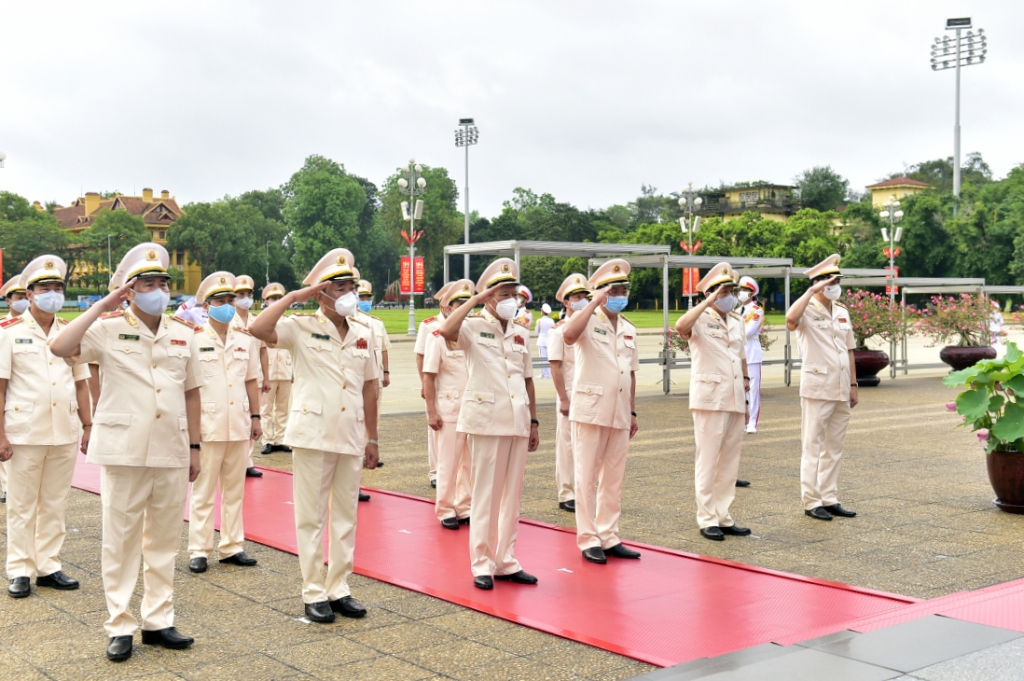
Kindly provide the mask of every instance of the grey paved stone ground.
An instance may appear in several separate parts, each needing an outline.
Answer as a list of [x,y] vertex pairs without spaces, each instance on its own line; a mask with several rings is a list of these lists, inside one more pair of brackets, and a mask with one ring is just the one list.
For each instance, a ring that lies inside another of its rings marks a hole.
[[[951,395],[936,379],[903,378],[863,392],[863,404],[855,410],[841,480],[842,503],[861,512],[860,518],[823,523],[804,517],[799,501],[799,403],[796,388],[766,390],[762,428],[746,440],[741,474],[755,485],[738,493],[733,513],[739,523],[753,527],[754,536],[713,543],[700,539],[694,522],[692,423],[683,397],[645,398],[639,404],[641,431],[632,447],[624,495],[623,538],[924,598],[1024,577],[1024,518],[995,510],[981,452],[970,433],[952,428],[958,420],[941,406]],[[100,506],[98,497],[72,489],[68,518],[69,534],[63,555],[67,572],[83,581],[77,592],[43,591],[19,602],[0,596],[0,679],[243,678],[248,680],[295,678],[398,679],[625,679],[653,668],[628,659],[531,630],[422,595],[357,576],[353,578],[353,593],[372,610],[364,620],[341,620],[327,627],[302,623],[297,560],[294,556],[249,543],[245,550],[261,560],[255,570],[214,565],[201,577],[187,572],[184,531],[176,584],[177,626],[198,640],[189,652],[161,651],[136,644],[136,656],[121,666],[105,661],[102,622],[106,616],[100,577]],[[364,484],[430,497],[426,476],[425,421],[421,415],[387,415],[382,425],[382,450],[387,466],[365,476]],[[541,405],[542,447],[529,461],[523,516],[572,527],[573,517],[557,509],[553,489],[553,405]],[[289,469],[287,455],[256,456],[262,464]],[[7,508],[0,506],[0,532],[5,528]]]

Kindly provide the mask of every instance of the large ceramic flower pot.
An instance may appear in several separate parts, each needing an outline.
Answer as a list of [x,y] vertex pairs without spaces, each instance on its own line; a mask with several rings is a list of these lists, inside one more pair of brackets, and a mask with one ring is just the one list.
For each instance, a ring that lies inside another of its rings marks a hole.
[[942,361],[952,367],[955,372],[972,366],[983,359],[996,359],[997,353],[993,347],[987,346],[968,346],[964,347],[956,346],[946,346],[940,351],[939,356]]
[[1024,453],[1007,451],[994,451],[986,456],[989,479],[997,496],[994,503],[1002,510],[1011,513],[1024,514]]
[[882,370],[889,365],[889,358],[886,352],[878,350],[853,350],[857,382],[861,386],[876,386],[881,382],[877,374]]

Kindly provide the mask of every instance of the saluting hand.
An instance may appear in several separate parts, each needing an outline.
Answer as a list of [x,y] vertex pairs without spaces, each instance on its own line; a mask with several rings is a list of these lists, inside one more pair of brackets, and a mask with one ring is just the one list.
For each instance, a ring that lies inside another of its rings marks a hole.
[[596,301],[600,305],[604,303],[608,296],[611,286],[606,286],[606,287],[598,289],[592,293],[592,301]]
[[330,282],[326,281],[315,285],[307,287],[294,291],[289,294],[293,297],[293,302],[300,303],[305,303],[314,297],[316,293],[323,291],[327,288]]
[[809,290],[810,290],[813,296],[821,292],[828,286],[834,285],[839,282],[839,277],[837,276],[829,279],[820,281],[812,285]]
[[123,285],[111,292],[100,301],[101,309],[112,311],[121,309],[123,302],[128,300],[128,292],[132,287],[137,279],[133,277]]

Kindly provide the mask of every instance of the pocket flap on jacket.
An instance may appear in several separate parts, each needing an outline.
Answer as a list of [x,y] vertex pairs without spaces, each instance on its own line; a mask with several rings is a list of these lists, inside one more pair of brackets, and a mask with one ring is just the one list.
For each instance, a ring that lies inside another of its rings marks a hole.
[[96,423],[108,426],[116,426],[129,427],[132,420],[132,414],[129,412],[97,412],[92,420]]
[[494,403],[494,392],[478,391],[473,391],[467,390],[465,393],[465,400],[468,401],[482,403]]
[[603,395],[603,385],[588,383],[578,383],[574,392],[586,394],[590,394]]

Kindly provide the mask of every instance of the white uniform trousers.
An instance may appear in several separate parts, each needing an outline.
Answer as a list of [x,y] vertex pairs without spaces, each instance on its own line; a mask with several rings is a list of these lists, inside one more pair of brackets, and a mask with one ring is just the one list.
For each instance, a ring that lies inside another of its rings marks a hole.
[[729,527],[735,524],[730,514],[730,508],[735,496],[735,484],[739,467],[741,446],[744,429],[745,413],[705,410],[692,410],[695,442],[695,483],[698,526],[702,529],[708,527]]
[[[303,582],[302,599],[307,604],[339,599],[351,595],[347,580],[353,569],[356,529],[358,496],[363,467],[363,457],[332,452],[293,447],[293,493],[298,551]],[[328,521],[330,515],[330,530],[328,534],[328,569],[325,582],[322,572],[324,561],[323,533]]]
[[193,484],[190,506],[189,541],[188,549],[190,558],[209,558],[214,548],[214,512],[217,489],[220,488],[221,498],[221,537],[219,552],[221,560],[244,551],[243,500],[246,475],[246,460],[248,441],[215,442],[203,442],[201,453],[201,472]]
[[5,493],[7,490],[7,462],[0,462],[0,493]]
[[429,468],[428,473],[428,479],[435,482],[437,475],[436,444],[436,432],[427,425],[427,442],[428,464]]
[[572,425],[567,416],[562,414],[556,407],[556,443],[555,447],[556,461],[556,484],[559,503],[575,500],[574,477],[574,459],[572,435]]
[[577,453],[575,460],[577,544],[581,550],[596,547],[606,549],[621,543],[618,537],[622,489],[629,442],[629,430],[613,428],[574,421],[571,425],[573,442]]
[[[540,358],[548,358],[548,347],[546,344],[542,344],[538,343],[538,350]],[[546,379],[551,379],[551,371],[550,366],[545,366],[547,367],[542,368],[540,377]]]
[[489,576],[514,574],[522,569],[514,555],[519,520],[521,496],[529,441],[528,437],[471,435],[468,438],[472,462],[472,498],[469,549],[473,576]]
[[268,444],[278,446],[282,444],[287,422],[289,410],[289,402],[292,385],[291,380],[271,380],[270,385],[270,391],[266,393],[261,392],[263,405],[261,411],[261,425],[263,429],[263,444]]
[[7,502],[7,551],[6,570],[8,578],[47,576],[62,569],[58,555],[65,538],[65,513],[77,455],[77,444],[49,446],[13,445],[13,458],[7,462],[11,484]]
[[153,631],[174,626],[173,585],[175,562],[181,537],[187,493],[189,469],[103,465],[101,469],[101,498],[103,518],[102,575],[109,617],[104,626],[108,636],[132,635],[140,624],[129,611],[129,604],[138,580],[140,557],[143,563],[144,592],[141,605],[142,629]]
[[443,422],[441,430],[435,432],[435,443],[437,447],[437,481],[435,511],[439,520],[454,517],[465,519],[470,517],[472,482],[471,458],[467,435],[456,430],[456,422]]
[[746,430],[753,432],[755,431],[759,421],[761,396],[760,395],[762,372],[762,367],[761,363],[747,364],[750,381],[750,390],[746,394],[746,398],[748,402],[750,416],[749,421],[746,426]]
[[841,401],[801,398],[802,422],[801,494],[805,510],[837,504],[838,479],[846,432],[851,416],[851,408],[848,401]]

